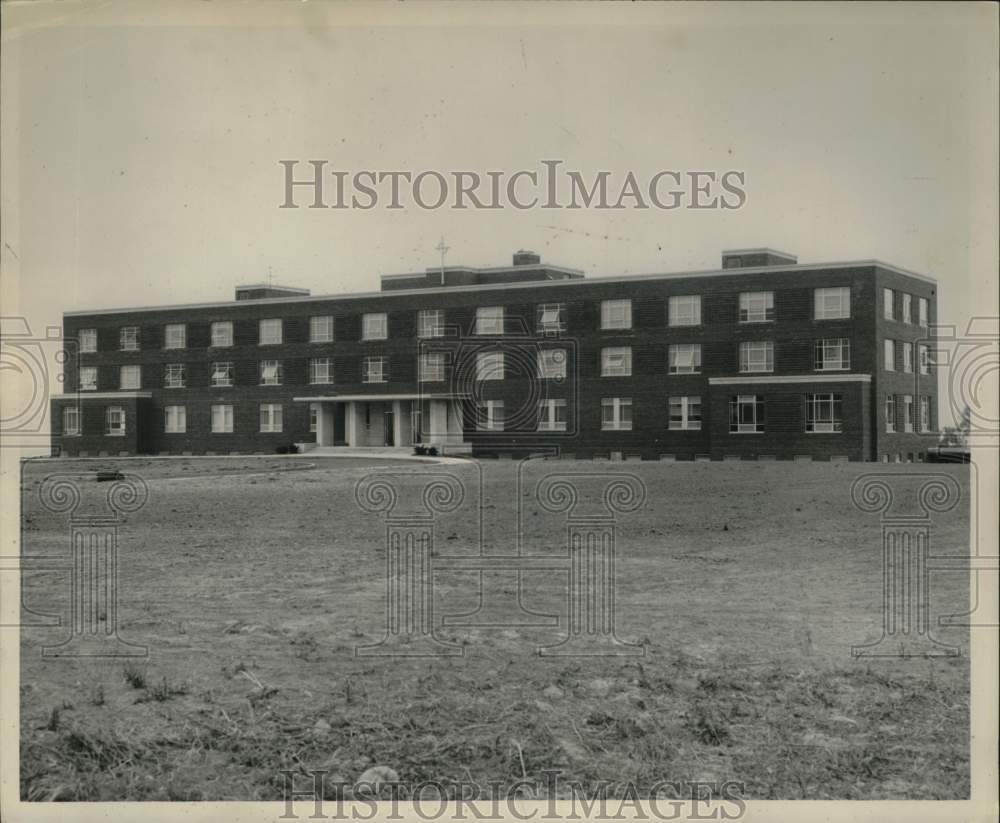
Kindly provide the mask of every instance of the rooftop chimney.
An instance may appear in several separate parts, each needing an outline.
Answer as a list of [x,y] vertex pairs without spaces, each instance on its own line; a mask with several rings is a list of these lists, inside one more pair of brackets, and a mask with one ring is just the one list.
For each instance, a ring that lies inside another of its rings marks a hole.
[[522,249],[514,253],[513,258],[513,264],[516,268],[518,266],[537,265],[541,263],[541,256],[531,251]]

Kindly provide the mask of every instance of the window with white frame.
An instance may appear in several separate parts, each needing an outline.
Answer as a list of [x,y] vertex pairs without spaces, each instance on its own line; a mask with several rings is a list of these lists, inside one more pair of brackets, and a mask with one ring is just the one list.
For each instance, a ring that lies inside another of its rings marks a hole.
[[436,338],[444,336],[445,328],[445,319],[443,310],[435,309],[427,309],[418,311],[418,338]]
[[94,328],[79,329],[78,338],[79,349],[81,353],[92,353],[97,351],[97,330]]
[[610,430],[626,431],[632,429],[632,398],[611,397],[602,399],[602,430]]
[[538,431],[567,431],[567,400],[559,398],[547,398],[539,401]]
[[362,321],[362,340],[381,340],[387,338],[387,313],[364,313]]
[[907,293],[902,293],[902,321],[907,324],[912,323],[912,296]]
[[744,292],[739,295],[739,323],[766,322],[774,320],[774,292]]
[[362,362],[362,382],[368,384],[375,384],[387,382],[387,362],[385,357],[366,357]]
[[232,321],[215,321],[211,323],[211,347],[219,348],[230,347],[233,345],[233,325]]
[[819,320],[842,319],[850,318],[850,287],[828,287],[814,289],[814,319]]
[[164,349],[184,349],[186,346],[186,324],[167,324],[164,328]]
[[478,381],[499,380],[504,379],[504,356],[503,352],[478,352],[476,359],[476,377]]
[[565,305],[561,303],[548,303],[537,306],[537,332],[543,334],[555,334],[565,331],[566,326],[565,319]]
[[211,406],[211,433],[231,433],[234,431],[233,422],[233,406],[226,404],[216,404]]
[[422,382],[441,382],[445,380],[445,352],[429,352],[420,354],[418,374],[418,379]]
[[120,349],[123,351],[138,351],[140,347],[139,338],[139,327],[135,326],[128,326],[120,328]]
[[98,375],[97,368],[92,366],[82,366],[79,371],[79,387],[80,391],[96,391],[97,387]]
[[275,433],[282,432],[283,428],[283,413],[281,404],[268,403],[260,404],[260,431],[263,433]]
[[885,425],[887,433],[893,433],[896,429],[896,404],[894,395],[888,394],[885,399]]
[[320,412],[318,404],[310,404],[309,413],[309,429],[310,433],[318,433],[318,420]]
[[111,406],[106,408],[106,434],[109,436],[124,436],[126,433],[126,425],[125,408],[117,406]]
[[904,432],[913,432],[914,428],[914,408],[913,397],[910,395],[903,395],[904,417]]
[[920,344],[918,347],[918,353],[919,373],[922,375],[930,375],[930,351],[927,345]]
[[538,377],[542,379],[564,379],[567,374],[567,352],[563,349],[540,349],[537,354],[537,365]]
[[81,433],[80,416],[80,410],[78,406],[65,406],[62,411],[62,432],[63,436],[79,436]]
[[764,431],[765,421],[765,409],[764,398],[760,395],[751,394],[747,395],[738,395],[730,397],[730,433],[759,433]]
[[701,322],[701,295],[682,295],[670,297],[668,301],[668,325],[672,327],[685,326],[698,326]]
[[137,390],[141,388],[141,367],[138,365],[129,365],[120,367],[120,390]]
[[805,431],[809,433],[842,433],[842,395],[830,393],[806,394],[805,403]]
[[504,400],[486,400],[478,404],[477,429],[481,431],[503,431],[505,420],[504,413]]
[[930,398],[926,396],[922,396],[920,399],[920,432],[928,432],[932,431],[930,411]]
[[185,372],[186,374],[185,364],[166,364],[164,368],[164,388],[183,388],[185,385]]
[[274,345],[281,344],[283,339],[282,320],[277,318],[268,318],[259,320],[259,345]]
[[918,298],[918,321],[920,326],[924,327],[928,327],[928,300],[925,298]]
[[260,362],[260,385],[273,386],[282,385],[283,372],[281,360],[264,360]]
[[213,387],[229,387],[234,385],[234,366],[232,362],[226,361],[218,361],[212,363],[210,378],[210,385]]
[[333,382],[333,370],[331,358],[326,357],[324,358],[312,358],[309,362],[309,380],[310,384],[329,384]]
[[668,398],[668,426],[670,430],[700,430],[702,426],[701,407],[701,396],[675,396]]
[[490,306],[488,307],[479,307],[476,311],[475,334],[480,335],[502,335],[504,332],[504,308],[501,306]]
[[893,320],[895,316],[895,294],[893,290],[889,288],[883,288],[883,318],[889,320]]
[[831,338],[815,340],[815,351],[814,368],[818,371],[845,371],[850,369],[850,338]]
[[889,371],[896,371],[895,356],[895,341],[891,339],[885,339],[883,342],[883,356],[884,370]]
[[166,433],[186,433],[186,407],[182,405],[169,405],[164,408],[165,422],[164,429]]
[[673,344],[668,347],[668,370],[670,374],[693,374],[700,373],[702,364],[701,349],[701,344]]
[[911,343],[905,341],[901,343],[903,358],[903,372],[908,373],[912,373],[913,369],[913,360],[912,358],[913,348]]
[[601,329],[606,330],[624,330],[632,328],[632,303],[630,299],[617,299],[615,300],[605,300],[601,302]]
[[601,377],[627,377],[632,375],[632,352],[631,347],[607,347],[602,349],[601,358]]
[[309,339],[311,343],[320,343],[333,342],[334,338],[334,317],[325,315],[323,316],[310,316]]
[[747,341],[740,343],[739,352],[739,369],[741,373],[761,373],[774,372],[774,345],[772,341]]

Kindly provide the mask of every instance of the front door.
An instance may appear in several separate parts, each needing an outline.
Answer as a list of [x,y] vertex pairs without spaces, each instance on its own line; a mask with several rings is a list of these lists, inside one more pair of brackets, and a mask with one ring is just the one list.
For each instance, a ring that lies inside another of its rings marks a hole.
[[384,414],[384,425],[385,429],[384,436],[384,442],[386,446],[394,446],[394,414],[392,410],[387,410]]

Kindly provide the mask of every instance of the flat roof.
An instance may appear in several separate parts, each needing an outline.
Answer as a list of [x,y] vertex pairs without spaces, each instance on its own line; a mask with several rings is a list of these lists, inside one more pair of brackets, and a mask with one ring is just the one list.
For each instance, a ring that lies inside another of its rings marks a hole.
[[[542,263],[534,264],[493,267],[447,266],[443,267],[444,273],[493,273],[531,271],[544,270],[583,276],[583,270],[567,267]],[[380,279],[405,279],[422,278],[427,274],[439,273],[443,268],[439,266],[431,266],[422,271],[408,273],[388,274],[380,275]]]
[[[700,270],[672,273],[658,273],[577,279],[532,281],[407,289],[289,297],[270,297],[252,301],[252,305],[296,303],[315,301],[348,300],[431,295],[439,292],[454,293],[469,293],[512,289],[563,288],[622,283],[718,276],[733,277],[764,273],[796,273],[810,270],[876,267],[937,285],[934,278],[873,259],[856,261]],[[79,316],[124,313],[140,311],[168,311],[185,309],[229,308],[241,306],[241,301],[230,300],[223,302],[216,302],[125,307],[66,311],[63,316]]]
[[290,287],[277,284],[253,284],[249,285],[239,285],[235,286],[235,291],[243,291],[255,289],[271,289],[294,292],[306,295],[310,294],[310,290],[297,287]]
[[734,249],[722,249],[722,255],[744,254],[763,253],[778,256],[797,261],[797,255],[766,247],[758,248]]

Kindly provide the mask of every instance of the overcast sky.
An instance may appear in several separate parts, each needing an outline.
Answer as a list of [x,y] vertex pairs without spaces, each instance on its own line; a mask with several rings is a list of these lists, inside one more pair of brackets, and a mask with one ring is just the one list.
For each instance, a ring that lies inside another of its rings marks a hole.
[[[996,314],[996,123],[995,10],[986,4],[662,6],[569,7],[384,8],[302,4],[165,4],[155,7],[65,3],[53,9],[7,6],[3,44],[5,315],[15,305],[36,327],[60,323],[63,310],[231,299],[234,284],[267,280],[329,293],[377,289],[379,275],[436,265],[438,239],[447,238],[449,264],[501,265],[519,248],[535,249],[547,261],[601,276],[717,267],[721,249],[769,245],[798,255],[801,263],[876,258],[938,278],[940,319],[963,325],[973,312]],[[737,211],[625,211],[282,210],[282,159],[324,159],[339,170],[538,170],[541,159],[558,159],[590,176],[603,169],[646,178],[663,169],[745,171],[746,206]]]

